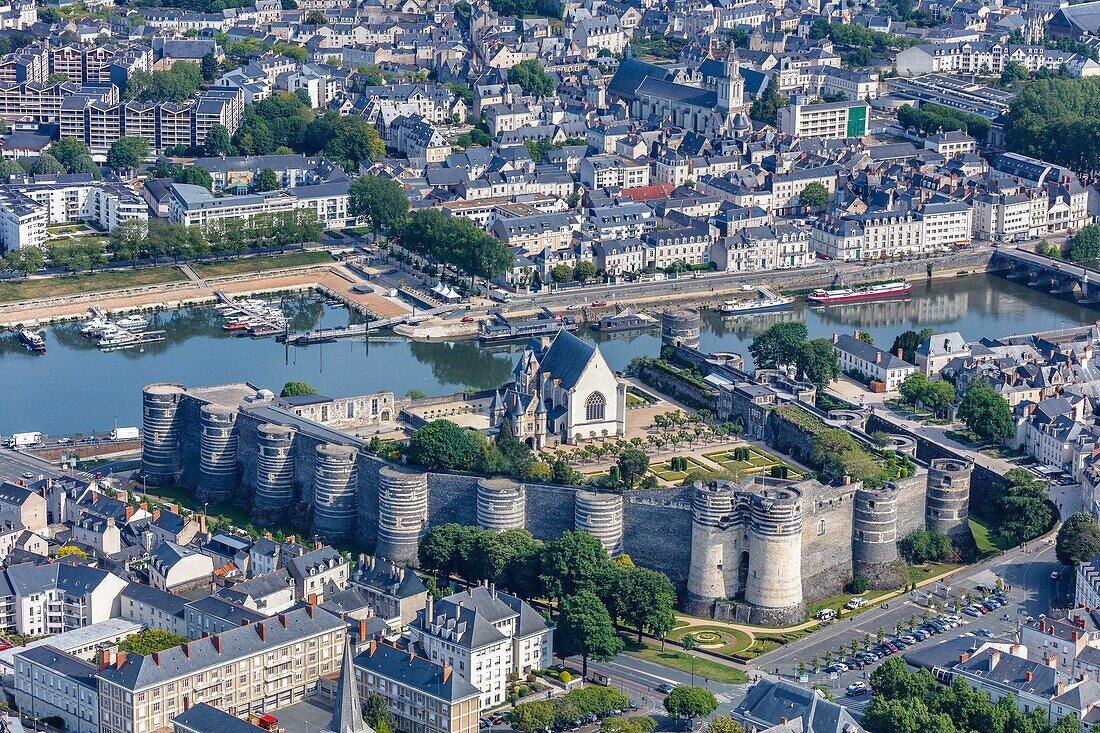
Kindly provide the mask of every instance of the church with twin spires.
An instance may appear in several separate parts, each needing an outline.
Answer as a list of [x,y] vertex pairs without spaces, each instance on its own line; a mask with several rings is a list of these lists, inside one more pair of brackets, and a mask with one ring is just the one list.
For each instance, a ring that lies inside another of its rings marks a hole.
[[562,329],[553,339],[531,340],[513,370],[513,380],[494,395],[489,410],[491,426],[503,429],[508,428],[517,439],[536,449],[557,443],[569,443],[601,437],[620,437],[626,434],[626,386],[609,367],[596,346]]

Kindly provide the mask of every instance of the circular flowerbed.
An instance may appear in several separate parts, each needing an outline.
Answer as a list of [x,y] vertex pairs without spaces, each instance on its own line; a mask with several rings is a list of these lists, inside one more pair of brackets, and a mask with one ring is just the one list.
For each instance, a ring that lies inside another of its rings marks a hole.
[[711,645],[723,643],[726,641],[722,635],[716,631],[704,630],[691,634],[692,637],[698,644]]

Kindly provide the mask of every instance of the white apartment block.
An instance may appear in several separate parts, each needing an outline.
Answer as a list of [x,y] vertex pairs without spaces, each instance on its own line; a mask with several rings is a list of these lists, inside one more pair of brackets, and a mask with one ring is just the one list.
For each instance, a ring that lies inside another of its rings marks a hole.
[[966,42],[955,44],[925,44],[903,50],[897,55],[896,66],[901,75],[912,76],[942,72],[986,75],[990,76],[999,75],[1010,62],[1018,63],[1031,73],[1044,69],[1056,71],[1064,64],[1073,77],[1087,77],[1100,75],[1100,65],[1087,57],[1069,52],[1035,46],[1012,45],[987,42]]
[[150,733],[170,727],[171,719],[191,705],[204,703],[235,716],[262,713],[297,703],[315,694],[321,677],[334,675],[339,671],[347,630],[344,620],[313,605],[307,606],[235,628],[148,656],[118,654],[113,664],[98,673],[99,723],[101,733]]
[[348,183],[343,182],[296,187],[287,192],[267,192],[252,194],[216,197],[204,187],[186,184],[169,183],[168,216],[170,221],[191,226],[202,226],[219,219],[249,219],[256,215],[291,211],[302,208],[314,210],[323,225],[329,228],[343,227],[354,221],[348,211]]
[[826,139],[845,139],[851,137],[865,137],[868,133],[869,106],[864,102],[843,102],[808,104],[792,104],[777,111],[777,125],[780,131],[793,136]]
[[47,225],[72,222],[89,222],[110,232],[125,220],[148,220],[148,206],[137,193],[123,185],[94,180],[88,175],[30,176],[20,183],[0,184],[0,247],[9,250],[31,246],[45,246]]
[[120,611],[120,595],[128,583],[122,578],[92,567],[58,562],[39,566],[28,563],[11,566],[6,573],[11,595],[0,596],[0,628],[12,629],[23,635],[58,634],[91,625],[118,616]]
[[513,673],[522,676],[551,664],[553,626],[524,601],[496,590],[493,586],[478,586],[443,599],[437,604],[433,604],[429,595],[424,609],[410,625],[412,642],[421,644],[427,657],[433,661],[447,664],[461,677],[479,690],[483,710],[507,701],[507,677]]
[[943,247],[970,242],[973,226],[973,210],[965,202],[926,203],[919,212],[922,225],[921,240],[923,251],[934,251]]
[[617,155],[607,154],[587,157],[581,161],[579,172],[581,184],[592,190],[614,187],[627,188],[648,186],[650,182],[650,172],[648,166]]
[[1020,188],[1012,192],[986,192],[973,197],[973,218],[974,236],[980,239],[998,242],[1011,242],[1039,238],[1046,232],[1048,196],[1038,190],[1031,188]]

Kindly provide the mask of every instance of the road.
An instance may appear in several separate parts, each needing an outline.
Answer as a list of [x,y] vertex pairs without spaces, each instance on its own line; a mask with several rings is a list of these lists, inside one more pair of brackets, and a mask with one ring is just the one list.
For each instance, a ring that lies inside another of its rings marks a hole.
[[[967,569],[948,579],[949,591],[937,593],[937,602],[941,606],[947,597],[960,597],[970,590],[978,598],[977,585],[994,587],[999,576],[1009,588],[1007,605],[977,619],[963,614],[960,626],[945,633],[965,634],[979,628],[989,629],[996,636],[1008,636],[1017,629],[1017,623],[1049,611],[1059,592],[1069,592],[1050,577],[1052,571],[1061,569],[1055,558],[1054,545],[1039,541],[1026,548],[1018,548]],[[907,625],[914,614],[920,622],[926,607],[920,603],[927,597],[928,587],[889,602],[888,607],[880,606],[847,620],[834,623],[818,632],[758,658],[756,665],[758,672],[797,676],[799,659],[809,663],[815,654],[823,662],[827,649],[837,655],[839,645],[849,646],[854,639],[862,643],[866,633],[875,638],[880,627],[885,629],[890,637],[899,619]],[[824,674],[810,676],[810,683],[840,689],[869,673],[873,667],[843,673],[835,680]],[[919,643],[919,646],[936,644],[946,636],[941,634]],[[867,702],[865,697],[849,701],[857,711]]]
[[[7,449],[0,449],[0,480],[14,483],[20,481],[40,480],[38,478],[61,476],[62,472],[55,466],[46,461],[24,453]],[[33,477],[25,477],[25,473],[33,474]]]

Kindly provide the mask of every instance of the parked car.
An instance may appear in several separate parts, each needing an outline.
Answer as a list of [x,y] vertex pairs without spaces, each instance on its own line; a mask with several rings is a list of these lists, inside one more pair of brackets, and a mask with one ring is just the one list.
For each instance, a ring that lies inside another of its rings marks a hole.
[[981,613],[972,607],[967,607],[963,609],[963,613],[970,616],[975,617],[980,617]]
[[845,693],[848,696],[853,697],[867,693],[869,688],[865,682],[861,681],[857,681],[848,686]]
[[975,629],[973,633],[979,636],[989,638],[993,637],[994,635],[989,629],[983,628],[978,628],[980,629]]

